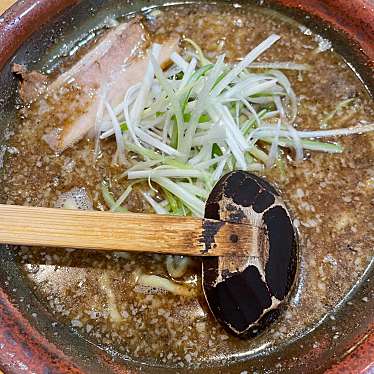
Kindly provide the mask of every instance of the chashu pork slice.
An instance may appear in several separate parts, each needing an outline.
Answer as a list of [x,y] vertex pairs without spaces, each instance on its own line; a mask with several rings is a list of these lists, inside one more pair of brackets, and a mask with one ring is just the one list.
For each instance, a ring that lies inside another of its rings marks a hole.
[[26,103],[30,103],[34,101],[41,95],[45,92],[48,84],[48,78],[44,75],[38,72],[34,71],[28,71],[24,65],[17,64],[13,64],[12,68],[12,72],[16,75],[21,79],[19,87],[19,93],[22,99]]
[[[70,117],[62,115],[56,116],[57,120],[52,130],[45,134],[43,138],[56,153],[60,153],[76,143],[87,135],[93,135],[95,128],[98,109],[103,98],[114,108],[121,103],[129,87],[142,81],[146,72],[149,61],[149,39],[147,33],[139,19],[135,18],[131,21],[120,25],[106,33],[91,50],[86,53],[78,62],[54,81],[47,85],[45,92],[48,96],[48,105],[53,109],[59,106],[59,101],[63,102],[58,93],[64,87],[71,85],[77,86],[82,89],[74,104],[74,110]],[[162,43],[158,61],[161,67],[165,67],[169,63],[171,54],[178,50],[179,37],[172,37]],[[40,90],[24,87],[30,80],[30,76],[23,72],[23,91],[40,92]]]

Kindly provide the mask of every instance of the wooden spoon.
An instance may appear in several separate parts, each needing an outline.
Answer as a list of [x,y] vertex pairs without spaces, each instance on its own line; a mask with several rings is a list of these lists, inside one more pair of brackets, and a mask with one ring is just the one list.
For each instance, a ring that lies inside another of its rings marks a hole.
[[0,205],[0,242],[10,244],[108,250],[179,254],[193,256],[202,256],[202,285],[206,300],[214,316],[232,333],[239,336],[250,337],[258,334],[278,316],[293,287],[297,266],[297,239],[290,215],[278,192],[265,180],[242,170],[226,174],[215,186],[206,203],[204,219],[197,218],[140,214],[125,214],[91,211],[38,208]]

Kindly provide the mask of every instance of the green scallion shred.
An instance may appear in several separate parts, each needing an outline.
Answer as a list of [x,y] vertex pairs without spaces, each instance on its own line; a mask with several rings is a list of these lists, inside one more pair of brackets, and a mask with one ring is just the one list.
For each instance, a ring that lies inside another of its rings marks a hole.
[[204,66],[210,64],[212,63],[205,57],[205,56],[202,51],[202,50],[199,45],[192,40],[188,38],[185,38],[184,41],[188,42],[196,51],[198,55],[201,65]]
[[[111,207],[115,206],[116,202],[114,199],[112,194],[109,190],[108,184],[106,182],[102,182],[101,187],[103,197],[105,202],[109,208],[113,208]],[[116,207],[115,212],[125,213],[129,210],[123,207],[119,206],[120,207]]]
[[121,124],[120,122],[120,127],[122,131],[123,132],[124,132],[128,131],[128,127],[126,122],[122,122]]
[[217,155],[218,157],[223,155],[223,153],[221,149],[218,145],[219,144],[214,143],[212,147],[212,158],[216,157]]

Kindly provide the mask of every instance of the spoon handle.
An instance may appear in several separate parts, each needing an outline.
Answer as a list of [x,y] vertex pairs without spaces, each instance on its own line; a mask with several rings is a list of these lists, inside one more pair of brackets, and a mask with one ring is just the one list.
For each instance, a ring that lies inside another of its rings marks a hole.
[[245,224],[234,224],[216,220],[191,217],[168,216],[152,214],[124,213],[119,213],[42,208],[7,205],[0,205],[0,243],[17,245],[89,249],[173,254],[193,256],[221,256],[230,254],[250,251],[256,242],[258,228]]

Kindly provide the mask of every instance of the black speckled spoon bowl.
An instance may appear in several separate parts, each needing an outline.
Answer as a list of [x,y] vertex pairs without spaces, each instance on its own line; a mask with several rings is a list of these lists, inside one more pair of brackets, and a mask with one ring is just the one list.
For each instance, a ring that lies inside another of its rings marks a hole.
[[278,192],[265,180],[253,174],[242,171],[235,171],[224,176],[213,189],[206,203],[205,217],[226,222],[247,224],[260,228],[254,240],[256,245],[247,246],[250,252],[243,255],[232,255],[203,258],[203,287],[205,296],[212,313],[230,332],[243,337],[254,337],[279,316],[281,306],[285,303],[294,283],[297,265],[297,236],[290,216]]

